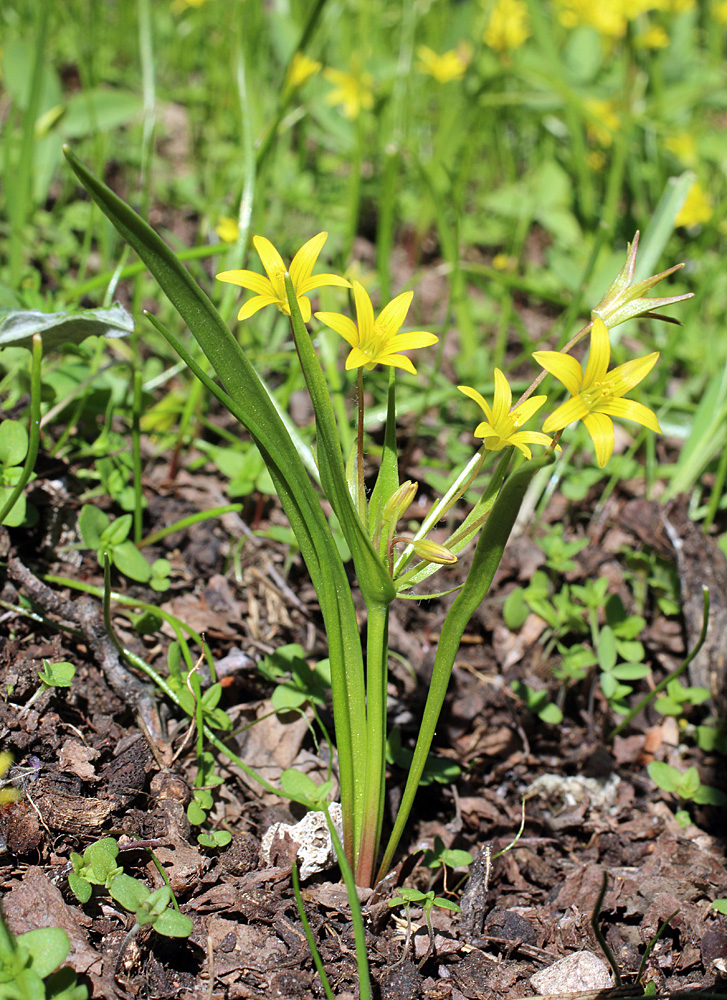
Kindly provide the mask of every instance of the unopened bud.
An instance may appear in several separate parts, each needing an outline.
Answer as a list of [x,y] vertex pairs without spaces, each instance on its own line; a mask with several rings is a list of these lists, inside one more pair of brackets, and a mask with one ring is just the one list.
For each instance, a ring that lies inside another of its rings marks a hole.
[[424,540],[414,540],[410,542],[416,553],[420,558],[426,561],[443,565],[448,565],[457,563],[457,556],[444,546],[432,541]]
[[406,481],[399,486],[385,504],[383,516],[384,521],[388,523],[395,523],[402,517],[413,501],[419,486],[411,481]]

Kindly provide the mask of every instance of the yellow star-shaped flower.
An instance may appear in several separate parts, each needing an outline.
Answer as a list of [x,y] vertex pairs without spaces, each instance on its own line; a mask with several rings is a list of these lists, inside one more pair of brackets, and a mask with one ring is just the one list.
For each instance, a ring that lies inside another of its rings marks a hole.
[[399,330],[405,319],[414,294],[410,291],[400,294],[386,306],[375,319],[371,299],[362,285],[354,280],[353,285],[358,324],[342,314],[326,312],[316,312],[316,317],[344,338],[352,348],[347,358],[345,366],[347,370],[363,367],[370,371],[378,363],[401,368],[412,374],[416,374],[416,370],[410,359],[398,352],[429,346],[437,342],[439,338],[432,333],[421,331],[399,334]]
[[543,404],[547,397],[543,395],[531,397],[511,410],[512,400],[512,391],[506,378],[499,368],[494,368],[495,385],[492,408],[477,390],[467,386],[458,386],[459,390],[478,403],[487,418],[477,426],[474,432],[476,437],[482,437],[484,446],[487,450],[498,451],[510,445],[517,447],[528,460],[533,455],[527,444],[541,444],[547,447],[551,445],[551,439],[547,434],[536,431],[523,431],[518,429],[531,418]]
[[642,381],[654,366],[659,356],[658,352],[627,362],[608,372],[610,357],[610,342],[607,327],[600,316],[594,316],[588,362],[585,370],[571,355],[550,351],[534,352],[533,357],[541,366],[563,383],[571,396],[544,421],[543,430],[547,433],[557,432],[578,419],[583,421],[593,441],[599,467],[604,467],[613,452],[615,437],[612,417],[632,420],[656,432],[661,431],[657,418],[651,409],[637,401],[624,399],[625,394]]
[[[245,320],[267,305],[274,305],[286,315],[291,315],[285,288],[285,275],[288,270],[278,252],[271,242],[264,237],[254,236],[253,242],[268,277],[249,270],[229,270],[216,275],[217,279],[254,291],[258,294],[243,305],[238,314],[238,321]],[[289,271],[303,320],[307,323],[311,317],[311,306],[307,294],[316,289],[325,286],[351,287],[346,279],[334,274],[311,274],[327,237],[327,232],[321,232],[301,247],[293,258]]]

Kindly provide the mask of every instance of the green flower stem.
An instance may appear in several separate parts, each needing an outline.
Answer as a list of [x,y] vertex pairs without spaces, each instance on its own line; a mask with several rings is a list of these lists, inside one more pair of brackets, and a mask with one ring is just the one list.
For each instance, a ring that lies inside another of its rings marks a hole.
[[387,717],[388,643],[388,625],[389,603],[367,606],[366,708],[367,728],[367,748],[363,821],[360,847],[357,858],[356,878],[358,885],[371,885],[378,853],[383,819],[386,762],[385,753]]
[[407,782],[392,833],[377,878],[377,882],[387,874],[409,816],[430,749],[462,636],[471,617],[487,593],[516,520],[529,483],[539,470],[554,461],[554,455],[550,452],[538,458],[525,462],[507,479],[480,535],[471,567],[464,585],[449,611],[442,628],[427,699]]
[[383,516],[385,505],[399,486],[398,461],[398,453],[396,439],[396,368],[389,365],[389,379],[387,399],[387,409],[383,452],[376,482],[369,501],[369,534],[382,559],[388,559],[388,533],[383,531]]
[[317,945],[316,941],[306,914],[303,900],[301,894],[297,860],[293,859],[291,874],[292,884],[296,905],[306,939],[327,1000],[335,1000]]
[[198,523],[229,513],[238,513],[242,511],[243,505],[239,503],[235,503],[199,512],[184,518],[146,536],[136,544],[139,549],[156,543],[174,532],[179,531]]
[[133,540],[137,546],[143,534],[143,501],[142,478],[141,437],[140,423],[142,410],[142,373],[138,367],[133,374],[133,392],[131,436],[134,500]]
[[358,412],[357,431],[356,473],[357,491],[357,512],[365,525],[367,521],[367,511],[364,475],[364,392],[362,368],[357,368],[357,375]]
[[5,503],[0,509],[0,526],[23,492],[32,475],[38,453],[40,440],[41,377],[42,347],[41,333],[35,333],[32,338],[29,419],[28,449],[21,476],[18,482]]

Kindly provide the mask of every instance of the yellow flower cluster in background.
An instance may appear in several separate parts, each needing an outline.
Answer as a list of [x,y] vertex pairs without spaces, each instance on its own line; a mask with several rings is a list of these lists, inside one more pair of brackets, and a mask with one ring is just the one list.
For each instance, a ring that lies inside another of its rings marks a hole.
[[499,52],[505,52],[519,48],[530,35],[530,22],[527,5],[523,0],[496,0],[492,8],[488,23],[483,35],[484,42],[491,48]]
[[713,214],[711,200],[699,183],[695,182],[691,187],[683,204],[674,221],[674,225],[688,228],[709,222]]
[[318,61],[310,58],[298,50],[292,59],[287,76],[286,85],[293,88],[299,88],[310,78],[318,73],[322,69],[322,64]]
[[439,83],[444,84],[452,80],[461,79],[464,75],[472,57],[472,47],[467,42],[463,42],[455,49],[449,50],[440,55],[427,46],[422,45],[417,48],[417,55],[420,61],[417,65],[418,71],[433,76]]
[[335,106],[340,106],[344,116],[352,120],[358,118],[362,110],[372,110],[374,102],[372,90],[373,78],[370,73],[350,73],[326,67],[323,71],[324,78],[335,87],[326,96],[326,102]]

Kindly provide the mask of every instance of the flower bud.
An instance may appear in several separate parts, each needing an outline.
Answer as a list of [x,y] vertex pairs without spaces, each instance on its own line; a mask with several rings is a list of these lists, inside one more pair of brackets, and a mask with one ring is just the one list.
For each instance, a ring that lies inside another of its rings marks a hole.
[[448,565],[456,563],[457,559],[456,555],[449,550],[445,546],[429,540],[414,540],[410,542],[416,553],[420,558],[426,561],[443,565]]
[[383,519],[385,523],[395,523],[401,519],[413,501],[419,486],[411,481],[404,481],[395,491],[384,506]]

